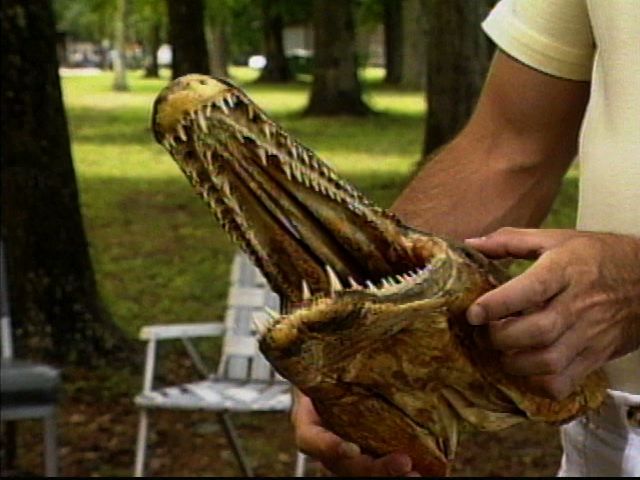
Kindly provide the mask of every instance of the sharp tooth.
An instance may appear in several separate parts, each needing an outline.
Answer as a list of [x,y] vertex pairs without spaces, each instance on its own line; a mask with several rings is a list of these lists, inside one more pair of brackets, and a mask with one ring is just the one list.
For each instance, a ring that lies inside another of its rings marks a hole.
[[399,281],[397,282],[403,283],[405,281],[404,277],[403,277],[400,275],[396,275],[396,277],[395,278]]
[[258,332],[259,335],[263,335],[265,333],[269,326],[269,322],[264,316],[259,313],[258,314],[254,314],[253,319],[253,325],[254,329]]
[[297,164],[293,164],[292,167],[293,173],[296,178],[299,182],[302,182],[302,175],[301,170]]
[[229,111],[224,101],[224,99],[216,101],[216,105],[225,113],[223,114],[228,114],[229,112]]
[[287,162],[283,162],[285,163],[282,163],[282,167],[288,179],[291,180],[292,176],[291,175],[291,167]]
[[264,123],[262,127],[262,129],[264,134],[267,138],[269,141],[271,138],[271,133],[269,125],[266,123]]
[[251,121],[253,119],[255,114],[255,110],[251,104],[248,104],[247,107],[247,111],[248,117]]
[[373,290],[377,290],[377,287],[369,280],[368,279],[365,283],[368,289]]
[[233,108],[235,104],[234,97],[233,99],[233,94],[228,94],[225,98],[226,101],[230,108]]
[[211,115],[212,111],[212,106],[211,104],[207,104],[205,108],[205,114],[208,118]]
[[384,278],[383,277],[382,282],[385,287],[391,287],[393,285],[388,279]]
[[224,181],[224,182],[222,185],[222,190],[225,196],[230,197],[230,185],[228,181]]
[[260,157],[261,161],[264,166],[267,166],[267,154],[266,150],[258,146],[256,150],[257,150],[258,156]]
[[208,129],[205,118],[204,119],[204,114],[202,110],[198,110],[197,117],[198,123],[201,129],[206,133],[208,133]]
[[311,298],[311,293],[308,285],[306,281],[304,280],[302,280],[302,294],[303,300],[307,300]]
[[352,289],[358,290],[362,289],[361,285],[358,284],[353,278],[354,277],[348,277],[348,281]]
[[277,319],[279,316],[279,314],[270,308],[268,307],[264,307],[265,312],[269,315],[270,319],[273,320]]
[[176,129],[179,136],[183,141],[187,141],[187,137],[186,133],[182,124],[178,124],[177,128]]
[[336,292],[343,290],[342,285],[337,275],[333,269],[329,265],[325,265],[326,270],[329,278],[330,287],[332,296]]

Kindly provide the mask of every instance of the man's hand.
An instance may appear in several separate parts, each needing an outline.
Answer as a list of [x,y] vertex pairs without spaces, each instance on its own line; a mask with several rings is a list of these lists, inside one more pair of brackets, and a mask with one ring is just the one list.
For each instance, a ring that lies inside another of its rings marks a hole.
[[504,228],[486,237],[467,240],[467,244],[493,258],[538,259],[526,272],[477,299],[467,311],[468,322],[476,325],[487,324],[494,347],[503,352],[504,369],[512,374],[526,376],[546,395],[560,399],[570,394],[587,374],[611,360],[640,347],[640,239],[632,236],[564,230],[529,230]]
[[295,432],[296,442],[300,451],[320,461],[323,466],[335,474],[342,476],[360,476],[364,477],[375,476],[420,476],[412,470],[412,461],[407,455],[396,453],[375,459],[368,455],[362,454],[358,446],[354,444],[343,440],[323,427],[310,399],[296,389],[294,395],[294,405],[291,416]]

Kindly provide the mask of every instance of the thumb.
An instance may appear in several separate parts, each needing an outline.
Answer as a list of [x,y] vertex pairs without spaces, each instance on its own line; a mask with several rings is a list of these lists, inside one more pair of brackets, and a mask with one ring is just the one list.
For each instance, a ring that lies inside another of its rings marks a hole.
[[520,259],[533,259],[538,258],[541,254],[557,245],[570,236],[572,231],[568,230],[552,230],[530,229],[502,228],[484,237],[465,239],[465,244],[479,251],[485,255],[492,258],[504,258],[508,257]]

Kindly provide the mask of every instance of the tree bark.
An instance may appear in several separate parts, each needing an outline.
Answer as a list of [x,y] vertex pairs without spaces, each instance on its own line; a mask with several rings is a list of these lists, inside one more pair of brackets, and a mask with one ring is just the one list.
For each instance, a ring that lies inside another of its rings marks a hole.
[[220,77],[228,77],[228,44],[225,25],[218,22],[207,21],[205,25],[205,35],[207,43],[209,67],[210,74]]
[[144,77],[149,78],[159,78],[159,66],[157,57],[157,53],[161,44],[161,22],[158,20],[154,20],[150,26],[148,34],[146,48],[148,50],[146,63]]
[[358,78],[354,11],[351,0],[315,0],[313,9],[314,49],[313,80],[309,104],[305,113],[313,115],[364,115],[370,113],[370,109],[362,99],[362,89]]
[[284,20],[282,10],[282,2],[279,0],[261,0],[263,24],[264,48],[267,63],[261,73],[259,80],[265,82],[287,82],[293,79],[293,74],[290,68],[285,55],[283,38]]
[[174,79],[189,73],[209,74],[208,56],[204,31],[204,9],[202,0],[167,0],[169,23],[169,39],[172,46],[172,78]]
[[115,359],[117,354],[124,353],[133,345],[112,322],[99,297],[81,215],[65,114],[60,87],[55,42],[55,23],[50,2],[25,2],[21,0],[3,0],[0,12],[0,22],[3,44],[0,55],[3,78],[0,100],[0,141],[2,145],[1,180],[1,215],[2,237],[6,246],[10,301],[16,342],[21,355],[47,360],[88,364]]
[[495,2],[488,0],[482,0],[470,2],[465,0],[429,0],[428,21],[428,51],[426,56],[427,70],[427,88],[428,110],[425,137],[423,148],[423,157],[429,155],[432,151],[451,139],[462,127],[472,112],[482,87],[493,51],[492,44],[482,31],[480,25]]
[[425,88],[426,72],[425,56],[426,48],[426,0],[403,0],[402,17],[403,38],[402,45],[402,57],[400,86],[405,89],[422,90]]
[[403,2],[396,0],[383,0],[384,45],[385,49],[385,64],[386,70],[385,79],[385,83],[396,85],[400,84],[402,76],[402,69],[403,51],[402,47],[403,41],[403,20],[402,16]]
[[116,91],[125,91],[130,90],[127,83],[126,72],[125,41],[127,6],[127,0],[116,0],[116,10],[114,16],[114,51],[113,62],[114,78],[113,89]]

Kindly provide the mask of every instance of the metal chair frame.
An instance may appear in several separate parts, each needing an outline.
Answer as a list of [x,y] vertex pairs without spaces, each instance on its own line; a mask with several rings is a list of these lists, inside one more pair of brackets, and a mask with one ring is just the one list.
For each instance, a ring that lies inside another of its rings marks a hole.
[[[245,476],[253,476],[253,470],[241,445],[239,437],[231,418],[232,413],[277,411],[288,412],[291,406],[291,385],[274,371],[258,350],[255,335],[255,322],[266,316],[265,307],[279,310],[279,297],[271,291],[260,273],[243,253],[237,253],[233,261],[225,322],[159,325],[147,326],[140,330],[139,338],[147,343],[142,392],[134,399],[140,410],[134,469],[135,477],[144,476],[149,424],[149,410],[158,409],[211,411],[216,414],[237,461]],[[202,380],[173,386],[154,388],[154,381],[158,341],[180,340]],[[216,372],[212,374],[193,343],[194,338],[223,337],[221,358]],[[298,452],[295,469],[295,476],[304,476],[305,456]]]

